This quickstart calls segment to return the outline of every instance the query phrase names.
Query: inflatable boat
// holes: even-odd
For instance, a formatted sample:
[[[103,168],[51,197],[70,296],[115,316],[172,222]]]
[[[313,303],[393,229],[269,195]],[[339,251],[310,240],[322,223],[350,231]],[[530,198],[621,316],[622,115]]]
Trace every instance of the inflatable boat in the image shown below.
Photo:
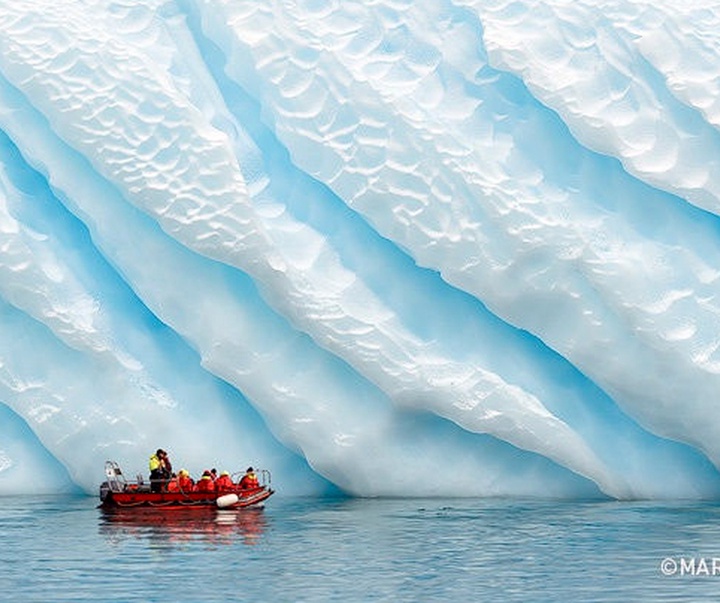
[[[138,474],[135,480],[128,480],[124,475],[119,465],[114,461],[105,461],[105,480],[100,487],[100,507],[106,509],[152,508],[165,509],[190,508],[207,509],[232,509],[261,506],[274,492],[271,486],[270,472],[266,470],[256,471],[258,478],[258,485],[247,489],[236,485],[213,492],[185,491],[181,489],[168,492],[165,483],[155,485],[153,489],[150,484],[145,482],[142,475]]]

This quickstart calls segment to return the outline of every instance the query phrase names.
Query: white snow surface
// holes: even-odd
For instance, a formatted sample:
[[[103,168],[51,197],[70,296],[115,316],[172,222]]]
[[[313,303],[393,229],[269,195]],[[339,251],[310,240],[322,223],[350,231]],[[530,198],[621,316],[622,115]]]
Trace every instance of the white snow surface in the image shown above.
[[[241,469],[248,464],[269,468],[278,491],[290,494],[348,493],[359,496],[527,496],[639,498],[720,496],[720,421],[715,410],[720,383],[720,100],[720,6],[714,3],[466,0],[325,1],[191,0],[20,0],[2,3],[0,14],[0,462],[0,494],[81,489],[94,494],[107,458],[140,473],[156,447],[169,449],[176,467]],[[16,477],[26,469],[39,476],[32,488]]]

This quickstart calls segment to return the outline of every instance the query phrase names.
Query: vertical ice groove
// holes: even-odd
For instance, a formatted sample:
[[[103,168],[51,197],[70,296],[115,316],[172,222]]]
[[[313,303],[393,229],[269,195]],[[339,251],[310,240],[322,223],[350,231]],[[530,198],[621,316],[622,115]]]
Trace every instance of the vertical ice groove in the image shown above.
[[[565,5],[560,17],[553,3],[436,3],[447,11],[430,23],[419,18],[420,8],[406,7],[381,14],[370,7],[341,7],[301,20],[286,4],[222,3],[224,11],[206,11],[206,29],[228,54],[252,57],[254,67],[232,63],[230,75],[256,91],[296,163],[329,185],[386,236],[410,251],[422,265],[434,267],[450,282],[478,296],[504,318],[535,333],[610,392],[620,405],[654,431],[695,444],[720,463],[718,424],[706,420],[706,400],[718,386],[718,333],[716,299],[718,249],[711,229],[699,234],[670,197],[642,186],[598,157],[577,147],[571,160],[556,148],[533,144],[539,139],[562,135],[549,113],[536,103],[517,102],[498,94],[502,73],[490,78],[480,50],[466,60],[477,68],[455,68],[453,52],[398,78],[414,40],[430,40],[438,47],[453,46],[452,6],[465,6],[478,12],[493,61],[498,61],[493,32],[517,54],[505,53],[507,63],[527,46],[516,62],[526,70],[544,68],[549,80],[564,94],[562,107],[587,105],[580,124],[602,123],[602,104],[631,84],[638,89],[621,108],[631,121],[651,120],[632,143],[648,161],[670,159],[671,142],[705,147],[711,157],[717,156],[715,134],[706,132],[692,137],[674,133],[656,116],[665,111],[642,76],[632,80],[622,62],[631,45],[603,21],[590,33],[581,16],[599,19],[587,5]],[[289,58],[312,48],[314,85],[306,90],[323,90],[323,95],[298,97],[290,86],[298,66]],[[643,233],[633,213],[644,206],[654,213],[661,228],[656,238]],[[608,210],[607,190],[593,182],[593,171],[608,170],[613,175],[605,184],[623,200]],[[324,106],[321,128],[319,114],[306,112],[317,102]],[[689,162],[705,155],[678,150]],[[687,221],[684,229],[669,230],[673,220]],[[669,385],[664,378],[671,365],[676,376]],[[558,175],[565,171],[574,182],[568,187]],[[262,22],[263,36],[249,35]],[[586,75],[590,67],[600,70],[597,78]],[[697,167],[713,171],[715,161]],[[458,100],[460,90],[476,92]],[[336,29],[336,23],[354,23],[345,29]],[[569,53],[572,44],[586,53]],[[564,27],[572,32],[554,39]]]
[[[0,169],[0,273],[0,294],[7,301],[31,315],[47,326],[59,337],[64,339],[67,344],[81,349],[85,348],[99,355],[105,352],[116,354],[119,362],[133,365],[132,358],[112,349],[111,339],[97,300],[82,287],[75,275],[55,252],[50,241],[38,233],[29,232],[9,214],[8,195],[15,195],[20,203],[27,200],[9,185],[4,172]]]
[[[0,403],[0,492],[5,490],[4,485],[25,481],[26,494],[56,494],[60,492],[77,492],[66,470],[52,458],[25,421],[4,404]],[[22,477],[27,475],[36,476],[30,483]]]
[[[570,4],[551,0],[537,2],[523,10],[505,0],[485,2],[458,0],[479,13],[486,25],[485,38],[492,65],[518,74],[538,98],[560,114],[580,141],[597,151],[618,157],[630,173],[659,188],[672,192],[708,211],[720,213],[720,165],[716,159],[720,151],[717,91],[720,72],[716,64],[720,49],[719,18],[712,11],[692,4],[611,2],[601,5],[585,1]],[[697,114],[687,110],[688,106],[697,110]]]

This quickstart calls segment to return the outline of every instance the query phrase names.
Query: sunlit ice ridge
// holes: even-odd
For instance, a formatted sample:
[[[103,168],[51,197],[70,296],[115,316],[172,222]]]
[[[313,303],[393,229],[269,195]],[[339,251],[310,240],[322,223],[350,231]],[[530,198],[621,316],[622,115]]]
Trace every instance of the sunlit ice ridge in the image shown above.
[[[0,12],[0,494],[96,491],[105,459],[118,460],[129,472],[146,471],[147,458],[158,446],[168,450],[176,467],[242,469],[249,463],[270,469],[278,492],[295,495],[412,496],[533,496],[571,498],[703,498],[720,496],[720,8],[716,2],[472,0],[149,0],[3,0]]]

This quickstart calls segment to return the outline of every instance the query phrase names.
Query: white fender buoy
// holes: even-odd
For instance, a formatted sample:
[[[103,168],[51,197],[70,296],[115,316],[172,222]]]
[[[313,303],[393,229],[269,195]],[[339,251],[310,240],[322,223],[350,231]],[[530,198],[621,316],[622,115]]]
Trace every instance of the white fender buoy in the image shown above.
[[[226,508],[235,505],[239,501],[239,497],[236,494],[232,493],[221,496],[216,499],[216,503],[218,508]]]

